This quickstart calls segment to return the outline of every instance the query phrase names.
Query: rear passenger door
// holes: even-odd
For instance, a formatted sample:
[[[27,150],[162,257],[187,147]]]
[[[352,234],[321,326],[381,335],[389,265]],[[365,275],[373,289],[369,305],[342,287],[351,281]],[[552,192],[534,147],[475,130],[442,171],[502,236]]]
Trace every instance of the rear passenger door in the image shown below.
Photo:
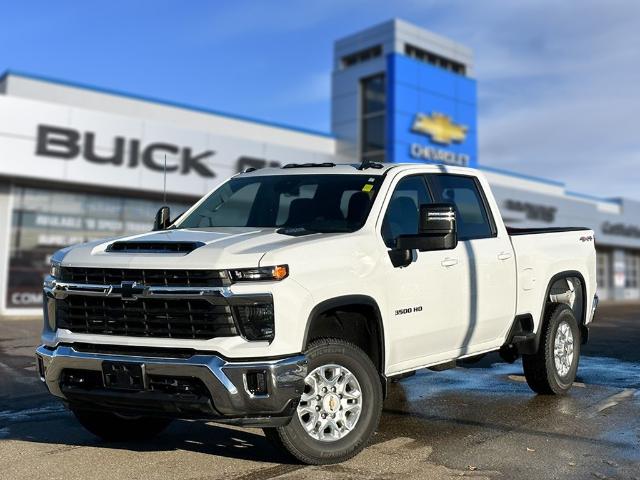
[[[460,342],[460,356],[494,347],[502,342],[505,331],[512,322],[515,309],[516,296],[515,273],[515,260],[510,240],[505,232],[499,236],[493,216],[479,181],[476,177],[450,174],[431,174],[427,177],[431,193],[435,202],[446,202],[455,204],[459,245],[455,250],[457,265],[463,272],[461,290],[469,293],[460,299],[467,323],[464,335]]]

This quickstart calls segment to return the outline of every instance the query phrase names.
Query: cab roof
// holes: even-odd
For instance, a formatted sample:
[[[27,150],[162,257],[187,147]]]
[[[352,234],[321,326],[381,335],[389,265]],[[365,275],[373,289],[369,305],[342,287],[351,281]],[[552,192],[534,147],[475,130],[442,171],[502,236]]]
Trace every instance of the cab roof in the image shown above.
[[[382,175],[392,170],[400,172],[407,170],[419,170],[426,173],[450,172],[451,173],[478,175],[477,170],[465,167],[432,164],[414,163],[377,163],[371,164],[366,168],[360,170],[361,164],[344,164],[323,163],[319,164],[288,164],[281,167],[272,167],[250,170],[239,173],[235,176],[255,176],[278,175],[323,174],[335,174],[368,175],[375,176]]]

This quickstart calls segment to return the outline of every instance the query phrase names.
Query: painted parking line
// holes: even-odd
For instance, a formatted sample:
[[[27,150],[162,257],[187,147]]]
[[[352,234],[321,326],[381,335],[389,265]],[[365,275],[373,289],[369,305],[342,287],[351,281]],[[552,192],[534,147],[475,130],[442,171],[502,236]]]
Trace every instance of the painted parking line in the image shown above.
[[[591,408],[586,411],[583,416],[587,418],[592,418],[596,416],[606,410],[609,409],[630,398],[637,393],[637,389],[625,389],[621,391],[606,398]]]
[[[522,383],[526,383],[526,378],[522,375],[517,375],[511,374],[513,375],[508,375],[508,379],[513,381]],[[585,388],[587,387],[587,385],[581,382],[574,382],[573,385],[574,387]]]

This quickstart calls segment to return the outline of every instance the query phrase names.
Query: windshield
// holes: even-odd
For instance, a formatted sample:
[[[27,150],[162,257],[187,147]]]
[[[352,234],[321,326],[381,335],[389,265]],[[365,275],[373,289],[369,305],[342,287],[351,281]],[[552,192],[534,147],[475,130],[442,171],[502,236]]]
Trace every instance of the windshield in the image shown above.
[[[219,227],[257,227],[297,229],[324,232],[348,232],[358,230],[365,223],[382,176],[371,175],[304,174],[302,175],[282,175],[239,177],[231,179],[216,190],[191,213],[177,223],[176,228]]]

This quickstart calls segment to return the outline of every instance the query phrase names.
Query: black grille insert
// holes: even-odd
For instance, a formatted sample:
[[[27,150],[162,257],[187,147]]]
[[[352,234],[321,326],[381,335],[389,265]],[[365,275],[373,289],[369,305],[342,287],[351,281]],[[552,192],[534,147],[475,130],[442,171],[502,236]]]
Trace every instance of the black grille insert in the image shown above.
[[[176,338],[183,339],[208,339],[218,337],[234,336],[238,334],[230,307],[226,305],[214,305],[203,299],[164,299],[142,298],[130,302],[119,298],[80,296],[72,295],[56,301],[56,321],[58,327],[77,333],[82,333],[144,337]]]
[[[60,281],[83,284],[118,285],[125,281],[131,281],[148,286],[172,286],[203,287],[207,286],[216,287],[227,286],[231,284],[226,271],[222,270],[172,270],[150,269],[126,269],[104,268],[62,267]]]
[[[201,397],[208,397],[209,393],[206,387],[200,379],[191,377],[177,377],[157,375],[148,375],[148,384],[149,390],[172,395],[180,395],[184,397],[188,396]]]

